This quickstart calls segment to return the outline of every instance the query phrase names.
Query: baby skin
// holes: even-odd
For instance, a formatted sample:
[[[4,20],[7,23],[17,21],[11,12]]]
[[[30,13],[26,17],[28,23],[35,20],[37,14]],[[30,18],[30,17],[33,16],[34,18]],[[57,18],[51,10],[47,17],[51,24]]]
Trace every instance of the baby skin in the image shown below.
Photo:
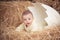
[[[18,26],[20,27],[17,27],[16,31],[23,31],[23,30],[27,31],[31,31],[32,27],[31,26],[33,21],[33,17],[32,13],[28,10],[24,12],[23,11],[22,18],[23,23],[20,25]]]

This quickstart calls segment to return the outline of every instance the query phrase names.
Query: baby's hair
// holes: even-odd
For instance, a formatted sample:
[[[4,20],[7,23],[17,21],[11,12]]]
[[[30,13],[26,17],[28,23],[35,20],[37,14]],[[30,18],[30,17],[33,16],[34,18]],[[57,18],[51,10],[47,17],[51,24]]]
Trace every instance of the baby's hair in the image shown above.
[[[23,16],[24,15],[31,14],[33,16],[31,11],[27,10],[23,12],[22,15]]]

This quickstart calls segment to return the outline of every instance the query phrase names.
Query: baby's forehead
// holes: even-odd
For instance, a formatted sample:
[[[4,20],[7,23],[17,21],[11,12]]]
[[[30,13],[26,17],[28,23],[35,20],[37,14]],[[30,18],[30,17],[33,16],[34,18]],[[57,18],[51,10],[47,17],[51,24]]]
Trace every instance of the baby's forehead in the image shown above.
[[[22,15],[23,16],[33,16],[31,15],[33,14],[30,13]]]
[[[24,15],[21,17],[25,19],[26,18],[33,18],[32,14],[26,14],[28,15]]]

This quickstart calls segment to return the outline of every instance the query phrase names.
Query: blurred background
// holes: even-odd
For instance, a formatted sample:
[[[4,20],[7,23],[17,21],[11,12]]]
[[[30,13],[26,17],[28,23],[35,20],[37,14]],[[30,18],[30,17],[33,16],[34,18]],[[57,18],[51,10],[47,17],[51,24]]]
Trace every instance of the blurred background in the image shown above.
[[[36,2],[40,2],[48,5],[52,7],[58,11],[60,14],[60,0],[0,0],[1,1],[30,1],[35,3]]]
[[[60,40],[60,26],[55,26],[57,25],[53,26],[52,24],[52,28],[47,29],[41,32],[37,32],[32,35],[30,35],[33,39],[32,39],[24,32],[17,32],[15,31],[16,27],[22,23],[21,16],[22,12],[26,10],[26,7],[30,6],[34,6],[32,5],[32,1],[33,3],[38,2],[43,3],[52,7],[58,11],[60,14],[60,0],[0,0],[0,40],[34,40],[34,39],[37,40]],[[53,21],[54,21],[54,20],[53,19]],[[28,34],[29,34],[29,33],[28,32]]]

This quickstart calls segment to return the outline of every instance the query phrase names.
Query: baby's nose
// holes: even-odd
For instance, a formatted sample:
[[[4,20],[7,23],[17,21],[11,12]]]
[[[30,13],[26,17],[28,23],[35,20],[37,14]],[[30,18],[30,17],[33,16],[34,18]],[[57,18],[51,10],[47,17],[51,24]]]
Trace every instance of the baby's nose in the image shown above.
[[[29,20],[26,21],[29,22]]]
[[[29,23],[29,21],[26,22]]]

